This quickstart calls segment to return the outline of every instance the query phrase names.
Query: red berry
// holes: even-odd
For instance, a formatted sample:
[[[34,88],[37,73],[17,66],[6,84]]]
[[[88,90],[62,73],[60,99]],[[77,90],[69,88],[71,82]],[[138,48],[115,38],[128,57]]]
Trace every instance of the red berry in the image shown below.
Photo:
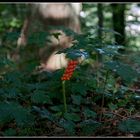
[[[69,80],[71,77],[75,69],[77,64],[78,64],[78,61],[76,60],[70,60],[66,69],[61,79],[62,80]]]

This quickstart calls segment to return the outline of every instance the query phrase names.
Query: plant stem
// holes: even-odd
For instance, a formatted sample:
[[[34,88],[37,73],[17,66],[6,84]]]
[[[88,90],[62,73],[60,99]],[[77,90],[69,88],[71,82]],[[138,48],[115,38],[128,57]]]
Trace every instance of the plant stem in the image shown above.
[[[99,77],[99,68],[97,64],[97,67],[96,78],[97,82],[96,85],[98,88],[100,84]],[[96,53],[96,63],[99,63],[98,53],[97,55]]]
[[[67,107],[66,100],[66,96],[65,85],[65,81],[66,80],[62,81],[62,89],[63,95],[64,107],[64,113],[67,112]]]
[[[117,84],[118,83],[115,83],[113,93],[112,101],[114,102],[115,98],[115,94],[118,89]]]
[[[102,99],[101,106],[101,112],[99,121],[103,120],[102,119],[102,112],[104,105],[105,91],[107,81],[109,72],[108,70],[106,73],[103,89]]]

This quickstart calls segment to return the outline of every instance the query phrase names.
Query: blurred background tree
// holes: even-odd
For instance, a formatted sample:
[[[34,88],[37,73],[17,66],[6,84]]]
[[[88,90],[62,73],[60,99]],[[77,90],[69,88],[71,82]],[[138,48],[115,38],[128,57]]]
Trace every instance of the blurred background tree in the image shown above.
[[[113,30],[119,33],[120,34],[114,34],[114,36],[112,36],[112,32],[110,32],[106,38],[106,39],[114,41],[115,40],[117,44],[127,46],[127,49],[133,50],[139,50],[139,41],[140,28],[139,24],[140,16],[140,8],[139,4],[135,3],[127,4],[116,4],[110,3],[112,4],[106,3],[101,3],[103,4],[95,3],[83,3],[83,12],[81,12],[82,23],[83,31],[85,28],[85,30],[89,28],[87,27],[91,27],[95,28],[99,27],[107,29]],[[100,38],[102,35],[101,31],[100,29],[97,33],[98,33]]]
[[[112,15],[113,29],[114,30],[119,33],[120,33],[120,36],[116,34],[115,35],[115,39],[116,43],[121,45],[125,45],[125,4],[111,4],[112,8]]]
[[[138,47],[140,43],[138,39],[139,34],[140,30],[139,22],[140,20],[140,8],[139,4],[135,3],[127,4],[120,4],[100,3],[83,3],[83,9],[81,12],[81,16],[82,28],[83,32],[89,29],[88,27],[92,27],[90,32],[95,32],[94,28],[95,29],[99,28],[97,32],[99,38],[101,39],[103,35],[102,31],[100,28],[103,28],[113,30],[119,33],[121,35],[115,34],[113,38],[112,33],[110,33],[111,36],[106,37],[110,40],[115,40],[117,44],[131,46],[130,48],[134,50],[137,48],[138,49],[140,48]],[[23,23],[27,10],[26,4],[0,4],[0,33],[2,34],[8,31],[17,31],[19,32]]]
[[[140,21],[140,5],[137,3],[126,4],[120,3],[122,4],[106,3],[83,3],[83,8],[80,14],[81,23],[82,27],[82,32],[90,31],[93,37],[97,37],[101,43],[103,39],[107,42],[114,42],[119,45],[123,45],[124,46],[126,51],[134,51],[135,53],[139,53],[140,47],[140,39],[139,41],[140,27],[139,23]],[[3,58],[3,55],[8,56],[10,52],[16,48],[16,42],[20,32],[23,24],[23,20],[25,19],[26,13],[30,9],[28,9],[26,4],[0,4],[0,35],[1,33],[0,40],[0,47],[1,51],[0,54]],[[36,30],[39,26],[33,26]]]

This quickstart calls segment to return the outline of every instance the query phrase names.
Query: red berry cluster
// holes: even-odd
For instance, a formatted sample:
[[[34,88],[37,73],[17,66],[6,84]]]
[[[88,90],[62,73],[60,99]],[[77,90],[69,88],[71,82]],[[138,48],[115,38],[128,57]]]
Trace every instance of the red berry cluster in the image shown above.
[[[70,60],[66,69],[65,72],[61,78],[61,80],[69,80],[71,77],[78,63],[78,61],[76,60]]]

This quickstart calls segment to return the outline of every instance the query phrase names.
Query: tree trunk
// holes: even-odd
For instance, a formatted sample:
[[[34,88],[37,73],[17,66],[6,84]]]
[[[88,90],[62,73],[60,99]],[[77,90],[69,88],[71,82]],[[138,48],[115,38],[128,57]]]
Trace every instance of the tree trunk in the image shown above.
[[[97,10],[98,20],[98,24],[99,28],[98,31],[98,35],[99,39],[103,40],[102,39],[102,32],[101,28],[103,27],[103,5],[101,4],[97,4]]]
[[[101,43],[102,43],[102,35],[103,21],[103,5],[101,4],[97,4],[97,9],[98,23],[98,27],[99,25],[98,32],[98,37]],[[99,62],[103,61],[102,60],[102,57],[99,53],[98,58]],[[101,48],[103,47],[101,46],[100,46]]]
[[[125,4],[111,4],[112,10],[113,27],[114,31],[118,32],[120,35],[115,34],[114,37],[115,35],[115,42],[119,45],[125,45]]]

